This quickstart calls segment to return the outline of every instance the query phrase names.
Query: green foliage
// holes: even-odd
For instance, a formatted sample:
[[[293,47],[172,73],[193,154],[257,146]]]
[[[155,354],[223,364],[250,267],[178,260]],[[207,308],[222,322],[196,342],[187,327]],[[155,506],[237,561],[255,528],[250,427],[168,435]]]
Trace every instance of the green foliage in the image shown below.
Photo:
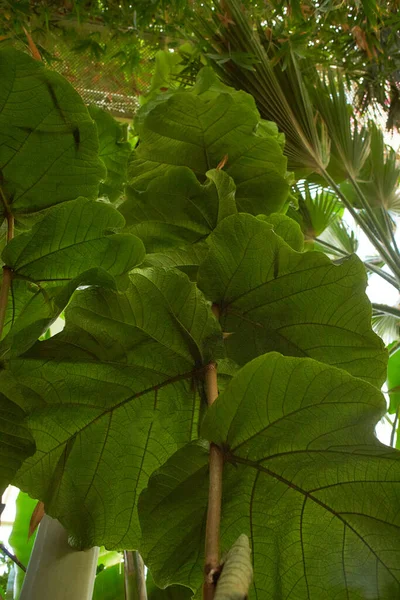
[[[389,393],[390,403],[389,412],[394,413],[399,410],[400,402],[400,352],[396,350],[390,357],[388,364],[387,384]]]
[[[288,358],[271,352],[248,363],[233,379],[207,413],[201,429],[201,435],[225,448],[225,458],[221,535],[222,549],[229,549],[241,532],[251,537],[254,574],[253,598],[285,598],[291,593],[297,598],[333,598],[340,593],[352,598],[367,598],[370,591],[388,599],[398,594],[398,511],[392,500],[396,497],[400,472],[400,455],[376,441],[372,426],[385,410],[383,398],[376,389],[342,371],[310,359]],[[208,458],[207,446],[196,443],[180,450],[150,478],[148,489],[141,495],[140,506],[144,556],[160,586],[179,581],[198,590],[202,576],[202,548],[199,544],[205,524],[207,500]],[[381,497],[379,506],[376,501],[376,493]]]
[[[144,248],[142,242],[134,236],[114,232],[124,226],[124,218],[108,204],[79,198],[54,207],[28,232],[20,234],[9,243],[3,251],[2,258],[5,264],[12,269],[13,277],[9,293],[13,301],[9,301],[3,332],[7,335],[0,344],[0,351],[3,356],[22,352],[30,346],[44,333],[65,307],[76,288],[82,285],[99,285],[115,287],[114,277],[120,278],[144,259]]]
[[[16,514],[11,534],[9,539],[9,543],[14,553],[26,568],[28,565],[30,556],[36,536],[36,532],[29,538],[29,526],[31,517],[37,502],[21,491],[16,500]],[[22,569],[16,567],[15,573],[14,590],[13,599],[18,600],[25,574]]]
[[[260,354],[275,350],[290,356],[307,356],[342,368],[357,376],[365,378],[380,387],[385,380],[386,366],[386,352],[380,339],[371,330],[371,308],[364,293],[366,282],[364,268],[357,257],[353,256],[340,264],[335,264],[321,253],[299,253],[294,251],[278,236],[273,232],[268,224],[250,215],[235,215],[225,219],[209,238],[210,252],[199,269],[199,286],[210,300],[219,306],[221,324],[224,331],[232,334],[225,341],[227,356],[242,365]]]
[[[188,244],[192,245],[204,240],[224,217],[237,212],[235,197],[236,187],[231,177],[223,171],[214,169],[206,172],[206,182],[201,185],[191,168],[178,166],[170,168],[166,173],[150,181],[146,190],[140,191],[131,187],[128,192],[126,201],[122,204],[120,209],[125,218],[128,230],[142,239],[148,252],[153,253]]]
[[[191,590],[186,587],[173,585],[163,589],[158,588],[155,584],[152,576],[150,571],[148,571],[146,580],[147,594],[147,600],[191,600],[193,594]]]
[[[99,196],[108,198],[112,202],[118,200],[122,193],[127,177],[127,171],[128,159],[131,152],[131,146],[125,139],[123,128],[112,116],[105,111],[95,106],[89,106],[89,114],[96,123],[99,140],[99,155],[105,165],[107,172],[106,178],[100,185],[99,192]]]
[[[23,70],[26,85],[36,81],[27,115],[39,137],[55,135],[67,161],[61,172],[42,171],[29,205],[11,195],[9,163],[3,167],[4,273],[0,289],[1,364],[0,369],[0,485],[12,481],[45,505],[46,512],[67,527],[71,543],[80,548],[102,544],[108,549],[141,551],[156,581],[149,584],[149,600],[187,599],[200,589],[204,575],[203,553],[208,501],[210,447],[224,458],[221,547],[229,554],[216,591],[223,598],[245,597],[250,574],[248,536],[254,579],[248,598],[348,599],[393,598],[399,596],[400,525],[397,508],[400,454],[378,443],[373,428],[386,409],[379,389],[385,378],[387,355],[381,340],[372,331],[364,265],[354,256],[335,262],[312,248],[305,252],[301,227],[285,213],[290,198],[282,138],[275,125],[261,120],[252,98],[219,82],[207,69],[201,72],[194,87],[153,98],[143,107],[138,120],[139,143],[130,160],[128,190],[123,203],[97,200],[101,178],[110,186],[109,199],[118,199],[126,173],[116,125],[99,114],[100,150],[94,123],[67,83],[58,78],[60,108],[46,85],[47,71],[27,57],[9,51],[10,63]],[[26,146],[15,144],[14,182],[36,181],[38,155],[57,152],[52,145],[35,147],[32,161],[19,160]],[[110,564],[98,574],[95,595],[116,600],[123,594],[119,564]],[[86,136],[73,151],[63,129],[80,114],[87,124]],[[38,339],[65,308],[65,328],[58,335]],[[25,94],[20,89],[7,100],[7,111],[17,119]],[[47,208],[45,212],[13,230],[13,217]],[[19,140],[21,126],[11,119],[7,122],[8,140]],[[245,575],[246,585],[232,593],[225,586]],[[107,161],[107,176],[100,164],[110,142],[114,161]],[[337,210],[332,198],[325,196],[320,202],[332,209],[327,225]],[[45,132],[35,119],[40,113],[46,121]],[[50,198],[44,190],[57,190]]]
[[[94,124],[77,92],[58,74],[44,69],[43,65],[24,54],[10,49],[0,50],[0,79],[2,83],[0,94],[0,159],[1,213],[3,217],[10,213],[23,216],[42,210],[61,202],[83,196],[92,199],[97,197],[100,177],[104,175],[104,168],[98,154],[98,142]]]
[[[130,184],[129,189],[144,191],[154,179],[166,174],[173,165],[189,167],[203,183],[208,170],[216,168],[226,156],[226,172],[234,179],[236,186],[236,198],[238,210],[255,214],[277,212],[283,210],[289,190],[285,159],[282,152],[281,137],[274,125],[262,125],[254,101],[250,96],[221,85],[209,69],[205,69],[200,72],[195,88],[167,96],[166,101],[151,101],[142,108],[143,114],[138,117],[138,132],[141,140],[129,166]]]
[[[24,357],[9,361],[7,373],[0,374],[5,392],[29,410],[29,425],[36,442],[36,454],[20,469],[16,482],[20,488],[45,501],[46,511],[63,522],[77,546],[84,547],[102,544],[111,549],[136,547],[139,541],[136,501],[150,474],[178,448],[198,435],[199,399],[195,375],[215,354],[221,338],[220,328],[201,293],[182,273],[153,268],[132,274],[129,288],[123,293],[92,288],[77,293],[66,311],[66,327],[62,333],[33,347]]]

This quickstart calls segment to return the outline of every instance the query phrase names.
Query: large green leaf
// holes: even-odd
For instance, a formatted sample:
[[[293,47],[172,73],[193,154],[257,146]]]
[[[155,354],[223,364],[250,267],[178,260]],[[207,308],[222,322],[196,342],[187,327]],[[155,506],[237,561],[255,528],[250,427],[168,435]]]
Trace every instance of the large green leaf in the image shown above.
[[[81,196],[92,198],[97,197],[99,182],[104,173],[104,168],[98,157],[98,140],[95,126],[81,98],[69,83],[56,72],[44,69],[43,63],[34,60],[26,54],[12,49],[5,49],[0,52],[0,188],[1,215],[11,212],[16,215],[23,215],[45,209],[55,204]]]
[[[202,182],[210,169],[215,168],[227,156],[226,171],[234,180],[237,188],[236,198],[238,209],[256,214],[278,212],[283,208],[287,199],[289,188],[285,161],[277,128],[272,124],[262,125],[252,96],[238,92],[221,85],[207,68],[200,73],[197,85],[189,91],[177,92],[163,102],[149,103],[143,108],[146,116],[139,121],[140,143],[129,166],[130,188],[143,191],[154,178],[162,176],[173,166],[188,166]]]
[[[97,127],[99,142],[99,155],[103,162],[107,170],[107,175],[104,181],[100,185],[99,192],[99,196],[106,196],[112,203],[120,198],[127,179],[127,173],[128,159],[132,150],[131,145],[125,141],[122,127],[109,113],[94,105],[89,106],[89,113],[95,122]]]
[[[142,242],[133,235],[114,232],[124,226],[123,216],[109,204],[79,198],[54,207],[28,232],[19,235],[8,243],[2,254],[2,259],[12,270],[12,280],[4,330],[6,337],[0,346],[3,355],[11,351],[15,354],[23,351],[33,344],[65,307],[75,289],[81,285],[92,285],[115,286],[113,278],[121,276],[143,261],[144,249]]]
[[[214,169],[206,173],[207,180],[204,185],[198,181],[193,171],[186,167],[171,167],[167,172],[151,181],[145,191],[138,191],[132,187],[127,190],[127,199],[119,209],[125,218],[128,230],[143,239],[147,252],[158,252],[187,244],[194,244],[206,238],[223,218],[237,212],[235,198],[235,183],[224,171]]]
[[[384,398],[373,386],[340,370],[310,359],[284,357],[274,352],[254,359],[239,372],[208,411],[200,434],[224,448],[226,462],[224,467],[221,536],[222,549],[227,551],[242,532],[251,538],[254,584],[249,598],[292,598],[298,600],[364,600],[368,598],[394,599],[400,595],[400,518],[398,508],[400,477],[400,453],[379,443],[374,434],[374,426],[385,410]],[[208,480],[208,453],[205,445],[193,444],[180,450],[150,478],[148,488],[141,496],[139,507],[143,536],[141,552],[159,584],[182,583],[197,589],[201,586],[203,553],[202,544],[206,515]]]
[[[62,333],[44,342],[37,343],[24,357],[7,362],[7,369],[0,374],[2,392],[29,411],[28,423],[37,444],[37,452],[19,471],[16,484],[45,503],[46,512],[64,523],[77,545],[84,547],[103,544],[108,548],[136,548],[139,538],[136,501],[150,474],[178,448],[197,436],[200,405],[196,376],[215,354],[222,338],[219,326],[203,296],[183,273],[174,270],[150,269],[132,274],[130,287],[122,294],[93,287],[77,293],[66,312],[66,326]]]
[[[226,338],[226,355],[240,364],[268,351],[276,350],[290,356],[307,356],[346,369],[353,375],[364,378],[380,387],[385,380],[387,355],[381,340],[371,329],[371,306],[365,294],[367,279],[361,260],[353,256],[336,265],[323,254],[315,252],[301,253],[295,251],[271,230],[271,225],[250,215],[240,214],[225,218],[209,238],[210,252],[199,270],[199,285],[209,299],[219,306],[221,324],[224,331],[233,334]]]

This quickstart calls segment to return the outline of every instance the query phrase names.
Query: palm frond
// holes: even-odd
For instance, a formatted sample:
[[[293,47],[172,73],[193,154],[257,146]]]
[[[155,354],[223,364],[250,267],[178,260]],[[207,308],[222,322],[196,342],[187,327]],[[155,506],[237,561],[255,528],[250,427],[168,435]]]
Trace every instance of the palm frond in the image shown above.
[[[356,254],[358,247],[358,241],[355,232],[348,227],[341,219],[337,219],[325,230],[321,237],[321,240],[326,242],[334,248],[337,248],[343,255]]]
[[[399,338],[399,319],[394,316],[381,313],[374,311],[372,318],[372,327],[375,332],[381,337],[386,345],[388,345]]]
[[[307,182],[303,182],[300,186],[297,186],[298,212],[297,217],[291,214],[301,225],[306,239],[314,239],[321,235],[330,225],[334,223],[343,212],[343,208],[336,195],[330,191],[320,187],[310,186]]]
[[[301,73],[293,56],[287,61],[286,69],[282,71],[274,66],[256,31],[242,5],[238,0],[214,0],[209,9],[207,18],[199,14],[194,25],[194,32],[208,54],[214,57],[215,68],[224,81],[235,88],[244,89],[254,97],[261,115],[265,119],[276,122],[279,128],[286,136],[285,152],[288,156],[290,169],[304,170],[302,172],[319,171],[325,167],[329,160],[329,144],[324,124],[315,117],[309,95]],[[239,53],[247,57],[245,65],[232,58]],[[248,56],[254,57],[250,70]]]
[[[345,87],[343,75],[338,71],[331,71],[325,73],[324,77],[315,79],[315,84],[312,89],[312,100],[316,109],[321,116],[326,126],[331,143],[331,168],[341,168],[343,172],[342,178],[349,177],[355,179],[363,167],[370,153],[370,134],[368,128],[358,122],[350,104],[351,98],[351,91]]]

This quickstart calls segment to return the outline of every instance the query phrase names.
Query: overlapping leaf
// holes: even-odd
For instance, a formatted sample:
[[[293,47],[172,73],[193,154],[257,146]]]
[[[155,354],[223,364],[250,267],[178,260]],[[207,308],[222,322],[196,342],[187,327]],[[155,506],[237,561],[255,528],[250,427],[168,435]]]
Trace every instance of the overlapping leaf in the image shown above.
[[[25,459],[34,453],[35,447],[33,439],[30,432],[24,422],[25,414],[19,405],[0,393],[0,498],[6,488]]]
[[[158,252],[190,244],[196,244],[208,236],[222,219],[237,212],[235,198],[235,183],[224,171],[214,169],[206,173],[207,181],[204,185],[198,181],[193,171],[186,167],[171,167],[167,172],[151,181],[145,191],[138,191],[131,187],[127,191],[127,199],[119,209],[125,218],[128,230],[143,239],[147,252]]]
[[[98,143],[96,128],[81,98],[69,83],[57,73],[45,69],[42,63],[34,60],[24,53],[11,49],[5,49],[0,52],[0,201],[0,214],[4,216],[8,211],[20,216],[45,209],[53,205],[82,196],[89,198],[97,197],[99,182],[104,173],[104,168],[98,157]]]
[[[203,296],[184,274],[174,270],[150,269],[132,274],[130,287],[123,293],[91,288],[77,293],[66,312],[66,326],[63,332],[47,341],[38,343],[22,358],[9,361],[0,376],[3,393],[21,404],[29,413],[28,422],[37,444],[36,454],[24,464],[17,477],[16,484],[45,503],[46,512],[64,524],[78,546],[104,545],[108,548],[135,548],[138,544],[139,530],[136,512],[137,499],[150,474],[178,448],[198,435],[197,424],[200,407],[195,374],[214,356],[221,339],[220,328]]]
[[[385,381],[387,355],[381,340],[371,329],[371,308],[365,293],[366,277],[363,265],[355,255],[337,265],[320,253],[300,253],[293,250],[271,230],[271,225],[249,215],[240,214],[226,218],[209,238],[210,252],[199,270],[199,285],[209,299],[219,305],[221,325],[224,331],[231,334],[226,340],[227,355],[240,364],[268,351],[276,350],[290,356],[309,356],[320,361],[340,367],[379,386]]]
[[[20,353],[33,344],[65,307],[75,289],[81,285],[99,285],[115,287],[114,277],[119,277],[141,263],[144,257],[144,246],[136,236],[114,232],[124,226],[124,218],[109,204],[80,198],[54,207],[30,231],[17,236],[7,245],[2,254],[3,261],[12,269],[13,277],[7,309],[4,332],[7,336],[0,346],[1,353]]]
[[[170,586],[164,589],[158,588],[155,584],[150,571],[148,571],[146,579],[147,595],[148,600],[190,600],[193,596],[192,592],[189,588],[181,586]]]
[[[292,598],[298,600],[329,600],[340,597],[357,600],[369,597],[390,600],[400,594],[400,521],[398,507],[400,488],[400,454],[376,441],[373,427],[385,410],[384,398],[374,387],[340,370],[310,359],[289,358],[272,353],[254,359],[239,372],[209,410],[202,425],[201,435],[225,448],[224,482],[221,531],[223,549],[227,550],[242,532],[251,538],[254,575],[254,586],[249,598]],[[199,589],[202,578],[202,547],[199,541],[203,537],[206,515],[208,480],[208,448],[197,443],[181,449],[150,479],[148,488],[141,496],[139,507],[143,535],[142,552],[160,586],[177,582]]]
[[[253,98],[245,93],[232,90],[220,84],[211,71],[205,69],[200,73],[197,85],[189,91],[177,92],[162,102],[149,102],[144,108],[144,115],[139,120],[140,143],[133,156],[129,169],[131,189],[143,191],[154,178],[162,176],[173,166],[188,166],[202,182],[208,170],[216,168],[226,156],[226,172],[234,179],[237,189],[236,199],[239,210],[256,214],[278,212],[282,209],[287,199],[289,188],[286,170],[286,159],[283,155],[280,136],[275,125],[261,123]]]
[[[127,173],[128,159],[132,151],[131,145],[124,140],[122,127],[109,113],[94,105],[88,107],[90,115],[96,123],[99,140],[99,155],[107,170],[107,174],[105,179],[100,185],[99,192],[99,196],[106,196],[112,203],[120,198],[127,179]]]

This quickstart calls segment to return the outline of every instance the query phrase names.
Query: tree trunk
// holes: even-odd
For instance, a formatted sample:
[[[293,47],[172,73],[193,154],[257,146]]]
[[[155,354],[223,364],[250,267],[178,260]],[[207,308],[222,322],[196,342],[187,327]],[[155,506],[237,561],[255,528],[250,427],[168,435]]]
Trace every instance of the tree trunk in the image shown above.
[[[61,524],[56,520],[44,515],[40,525],[31,556],[19,600],[91,600],[96,572],[99,548],[95,547],[84,551],[75,550],[68,543],[68,534]]]

